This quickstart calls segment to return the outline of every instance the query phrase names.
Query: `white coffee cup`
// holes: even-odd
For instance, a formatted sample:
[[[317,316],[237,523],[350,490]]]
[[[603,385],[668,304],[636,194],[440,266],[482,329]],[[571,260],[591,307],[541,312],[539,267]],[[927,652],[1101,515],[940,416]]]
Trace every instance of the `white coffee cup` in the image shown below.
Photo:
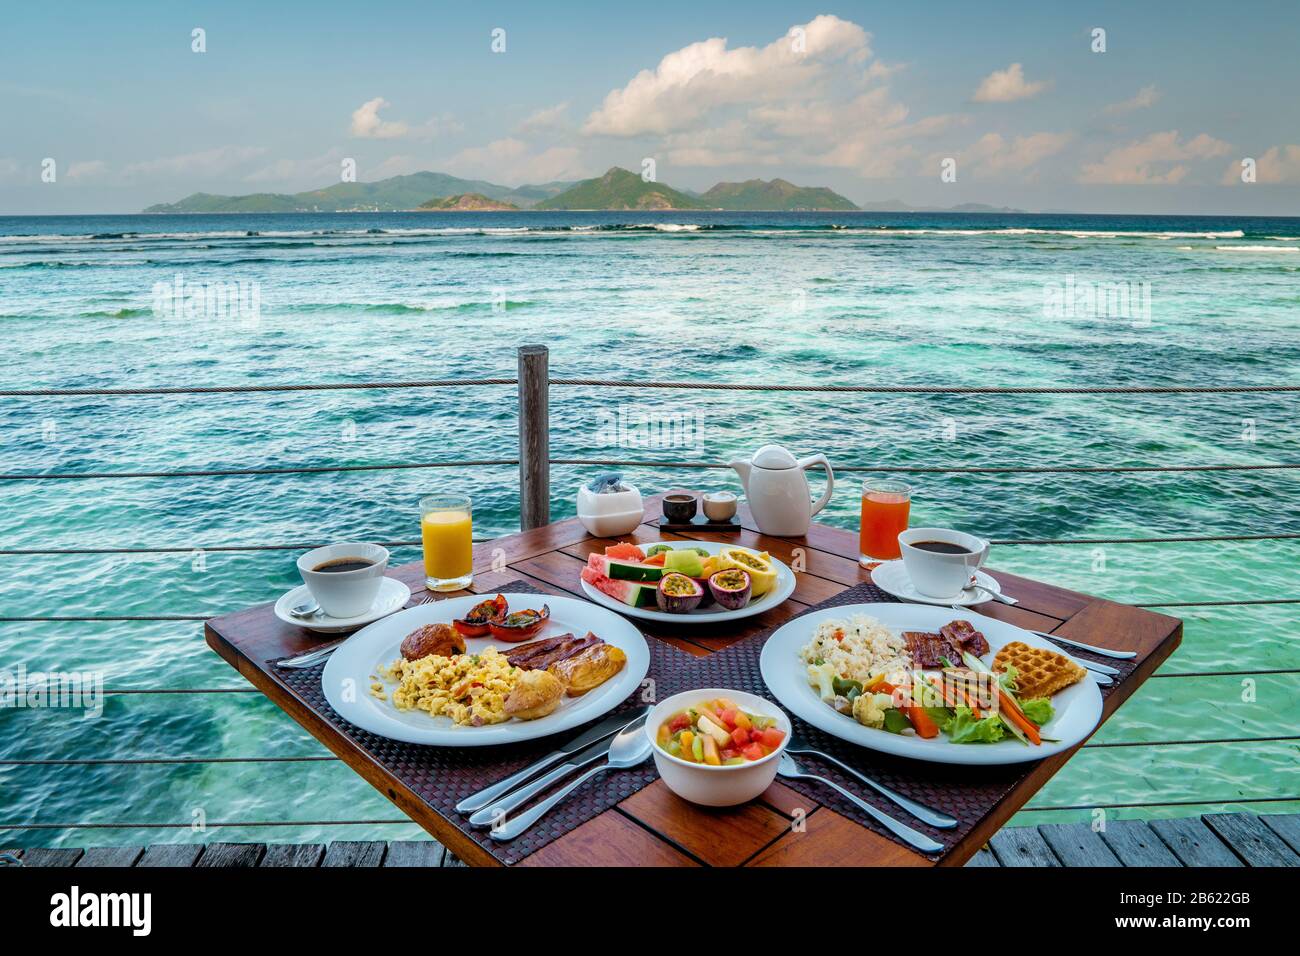
[[[367,543],[339,543],[316,548],[298,557],[297,566],[305,584],[326,615],[335,618],[351,618],[365,614],[373,605],[378,595],[390,553],[380,545]],[[343,563],[348,559],[358,562],[365,562],[365,566],[352,570],[323,570],[330,565]]]
[[[899,534],[898,538],[902,560],[912,583],[918,592],[932,598],[954,599],[974,583],[974,574],[987,560],[990,544],[987,540],[960,531],[936,528],[913,528]],[[936,542],[961,550],[949,553],[921,548],[915,545]]]

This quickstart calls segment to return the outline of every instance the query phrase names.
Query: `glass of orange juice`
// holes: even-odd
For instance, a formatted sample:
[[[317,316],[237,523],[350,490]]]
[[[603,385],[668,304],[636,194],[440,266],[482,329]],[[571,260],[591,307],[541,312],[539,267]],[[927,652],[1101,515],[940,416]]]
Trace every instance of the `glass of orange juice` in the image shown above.
[[[908,528],[912,488],[907,483],[897,480],[883,479],[864,482],[861,505],[860,542],[860,562],[863,566],[884,560],[897,559],[901,556],[897,536]]]
[[[469,496],[450,494],[437,494],[421,498],[420,504],[423,551],[427,589],[435,591],[451,591],[468,587],[472,580],[472,511]]]

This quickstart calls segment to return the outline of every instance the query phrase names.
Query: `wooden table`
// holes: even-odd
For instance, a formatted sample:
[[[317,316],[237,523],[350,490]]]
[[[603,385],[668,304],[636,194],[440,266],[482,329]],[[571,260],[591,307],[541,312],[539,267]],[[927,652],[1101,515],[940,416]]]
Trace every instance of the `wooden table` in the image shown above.
[[[680,800],[658,781],[524,859],[521,865],[886,865],[931,866],[933,862],[776,782],[758,802],[727,810],[704,810]],[[321,639],[277,620],[268,604],[208,621],[205,628],[208,644],[313,735],[460,858],[471,864],[498,865],[494,858],[316,714],[267,677],[264,661],[309,650]],[[661,535],[656,525],[662,495],[647,501],[647,520],[631,538],[641,543],[671,538],[729,541],[770,552],[796,569],[797,586],[792,597],[779,607],[743,621],[726,624],[681,626],[635,621],[647,638],[663,640],[697,657],[713,653],[749,635],[776,625],[870,577],[859,565],[856,534],[815,524],[804,538],[772,538],[759,534],[743,507],[740,532]],[[1180,620],[997,571],[989,571],[1020,605],[981,604],[980,613],[1031,629],[1055,633],[1094,644],[1137,651],[1135,674],[1104,698],[1103,721],[1172,653],[1182,639]],[[544,592],[582,596],[578,575],[589,554],[612,542],[590,536],[574,518],[474,546],[474,593],[492,592],[520,579]],[[1043,760],[941,863],[961,866],[1064,765],[1074,751]],[[419,562],[388,571],[422,595],[424,571]],[[804,813],[806,832],[795,834],[789,824],[797,807]]]

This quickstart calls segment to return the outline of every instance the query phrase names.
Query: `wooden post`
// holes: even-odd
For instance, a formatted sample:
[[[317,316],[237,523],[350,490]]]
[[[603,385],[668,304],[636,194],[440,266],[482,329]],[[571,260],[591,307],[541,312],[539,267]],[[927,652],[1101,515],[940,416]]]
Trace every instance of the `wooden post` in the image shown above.
[[[520,517],[521,530],[528,530],[549,524],[549,349],[543,345],[526,345],[518,349]]]

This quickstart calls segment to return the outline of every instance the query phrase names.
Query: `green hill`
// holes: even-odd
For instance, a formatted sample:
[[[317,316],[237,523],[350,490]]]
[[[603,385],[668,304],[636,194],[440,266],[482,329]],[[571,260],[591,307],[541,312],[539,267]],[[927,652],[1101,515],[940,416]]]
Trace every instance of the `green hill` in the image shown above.
[[[828,210],[833,211],[857,211],[857,205],[826,187],[800,187],[780,178],[767,181],[755,179],[737,183],[719,183],[700,196],[700,201],[710,208],[727,210],[800,211]]]
[[[492,199],[479,193],[466,193],[458,195],[431,199],[415,207],[420,211],[516,211],[520,208],[512,203]]]
[[[197,193],[177,202],[156,204],[145,209],[144,213],[284,212],[408,211],[432,197],[478,194],[489,199],[512,203],[521,208],[533,207],[540,199],[558,194],[573,183],[550,183],[514,189],[484,181],[467,180],[437,172],[419,172],[373,182],[338,183],[325,188],[290,195],[265,193],[239,196],[225,196]]]
[[[541,210],[662,210],[685,209],[692,210],[709,208],[707,204],[663,184],[644,181],[639,175],[614,166],[600,177],[583,181],[556,196],[539,202],[534,208]]]

